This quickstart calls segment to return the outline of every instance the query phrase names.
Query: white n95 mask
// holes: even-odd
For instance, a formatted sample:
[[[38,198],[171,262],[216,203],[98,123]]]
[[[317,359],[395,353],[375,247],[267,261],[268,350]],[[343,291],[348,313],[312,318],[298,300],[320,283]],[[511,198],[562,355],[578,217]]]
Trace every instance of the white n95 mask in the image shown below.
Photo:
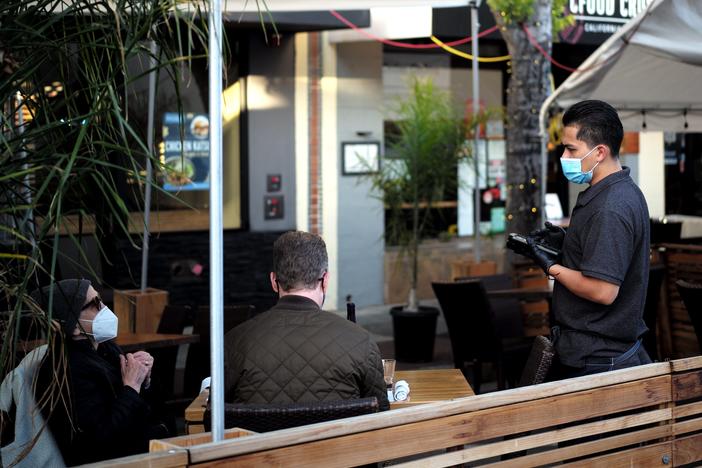
[[[93,336],[93,338],[98,344],[115,338],[117,336],[118,328],[118,318],[107,306],[103,306],[92,321],[92,333],[85,333]],[[86,321],[90,322],[90,320],[81,319],[81,321]]]

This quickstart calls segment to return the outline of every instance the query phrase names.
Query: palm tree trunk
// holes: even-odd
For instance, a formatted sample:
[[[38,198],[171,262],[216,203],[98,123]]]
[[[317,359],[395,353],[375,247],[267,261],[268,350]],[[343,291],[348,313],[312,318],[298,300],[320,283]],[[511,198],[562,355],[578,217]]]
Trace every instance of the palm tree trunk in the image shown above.
[[[534,47],[522,26],[528,27],[531,35],[550,56],[552,48],[552,37],[551,0],[533,0],[534,13],[527,23],[513,23],[506,25],[499,11],[493,13],[497,23],[502,26],[501,31],[511,56],[511,73],[507,93],[506,153],[507,161],[507,196],[506,211],[508,232],[528,233],[537,227],[544,201],[540,199],[541,185],[547,182],[541,179],[541,139],[539,135],[539,111],[542,104],[550,93],[550,83],[551,63]]]

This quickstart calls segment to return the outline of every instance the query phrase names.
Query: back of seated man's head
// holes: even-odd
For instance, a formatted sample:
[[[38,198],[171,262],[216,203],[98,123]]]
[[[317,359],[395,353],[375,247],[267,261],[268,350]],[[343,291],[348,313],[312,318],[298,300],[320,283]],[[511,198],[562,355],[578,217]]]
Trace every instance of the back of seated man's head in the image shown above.
[[[273,271],[271,275],[272,288],[282,295],[291,293],[296,294],[306,291],[318,291],[323,295],[326,291],[328,260],[325,242],[320,236],[311,233],[300,231],[289,231],[279,237],[275,242],[273,248]]]

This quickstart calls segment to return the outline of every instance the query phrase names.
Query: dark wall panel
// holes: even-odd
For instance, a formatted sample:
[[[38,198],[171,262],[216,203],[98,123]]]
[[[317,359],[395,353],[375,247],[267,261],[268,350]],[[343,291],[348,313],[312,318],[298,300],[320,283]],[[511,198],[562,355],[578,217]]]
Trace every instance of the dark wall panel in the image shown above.
[[[188,304],[196,306],[209,304],[209,232],[189,232],[155,235],[150,241],[149,272],[149,287],[168,290],[170,304]],[[281,233],[257,233],[237,231],[225,231],[223,239],[224,271],[224,304],[252,304],[260,311],[265,311],[276,303],[276,295],[270,288],[269,274],[272,262],[272,244]],[[140,279],[141,252],[125,241],[117,242],[117,259],[112,266],[104,266],[107,282],[116,289],[133,289],[138,287]]]

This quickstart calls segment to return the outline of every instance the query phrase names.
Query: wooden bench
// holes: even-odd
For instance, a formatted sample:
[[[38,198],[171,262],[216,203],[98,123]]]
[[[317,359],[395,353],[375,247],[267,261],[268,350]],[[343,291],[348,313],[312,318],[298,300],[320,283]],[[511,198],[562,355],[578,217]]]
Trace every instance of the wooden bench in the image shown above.
[[[341,467],[400,459],[401,466],[449,466],[464,463],[478,463],[504,467],[540,466],[563,462],[570,466],[677,466],[702,461],[702,356],[659,363],[591,376],[492,393],[262,434],[248,434],[244,431],[229,430],[230,439],[215,443],[201,443],[209,440],[209,434],[200,434],[161,441],[152,441],[152,449],[159,452],[105,462],[104,466],[255,466],[259,465]]]

